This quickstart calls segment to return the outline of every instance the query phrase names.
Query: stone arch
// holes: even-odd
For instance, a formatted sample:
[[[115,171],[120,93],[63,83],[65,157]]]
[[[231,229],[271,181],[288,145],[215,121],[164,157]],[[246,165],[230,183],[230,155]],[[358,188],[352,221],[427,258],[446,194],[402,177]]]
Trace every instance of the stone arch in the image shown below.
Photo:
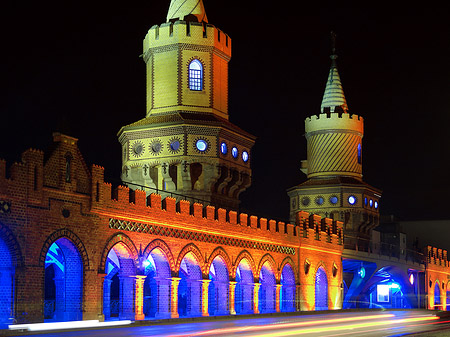
[[[329,306],[328,299],[329,301],[328,286],[328,282],[329,276],[326,271],[324,264],[320,262],[317,267],[314,276],[315,292],[315,310],[328,310]]]
[[[159,239],[155,239],[148,244],[143,253],[143,257],[146,258],[155,248],[159,248],[166,256],[170,269],[172,273],[173,274],[176,269],[174,258],[170,248],[163,240]]]
[[[201,316],[202,289],[202,285],[204,262],[200,250],[194,244],[190,243],[183,248],[179,255],[175,271],[179,279],[178,290],[178,313],[180,317],[193,316]]]
[[[285,265],[289,264],[293,271],[294,272],[295,280],[296,284],[298,281],[298,271],[296,266],[294,262],[290,256],[288,256],[284,258],[280,265],[280,269],[279,267],[280,273],[280,280],[278,281],[281,281],[281,274]]]
[[[260,284],[259,288],[258,299],[258,308],[260,313],[266,313],[275,312],[276,308],[276,295],[277,279],[279,279],[277,270],[275,261],[270,254],[266,254],[261,258],[260,264],[258,268],[258,272],[257,276]]]
[[[13,266],[15,267],[22,266],[23,264],[23,258],[21,250],[19,245],[12,231],[5,225],[1,222],[0,223],[0,236],[4,241],[10,252]]]
[[[181,263],[186,254],[191,253],[194,255],[198,262],[200,266],[202,273],[205,274],[204,267],[205,269],[205,263],[200,250],[199,249],[195,244],[191,243],[189,243],[182,249],[178,256],[178,257],[174,270],[175,273],[178,273],[180,268]]]
[[[223,259],[228,270],[229,276],[230,280],[231,279],[230,270],[231,272],[232,265],[231,260],[225,250],[221,247],[217,247],[211,254],[205,266],[205,272],[206,278],[208,274],[212,263],[214,259],[218,256],[219,256]]]
[[[296,275],[293,264],[291,259],[285,258],[280,269],[280,282],[281,287],[280,296],[280,309],[282,312],[295,311],[295,304],[296,284],[297,280]]]
[[[232,267],[231,273],[232,279],[236,279],[236,275],[237,269],[241,261],[241,260],[246,259],[248,262],[251,268],[254,278],[256,274],[256,266],[253,258],[250,253],[246,250],[242,250],[239,254],[235,260],[235,261]]]
[[[259,278],[263,265],[267,262],[269,263],[271,267],[276,280],[279,280],[277,266],[276,268],[276,263],[273,257],[268,253],[262,257],[258,266],[257,272],[255,276],[255,278],[257,277]]]
[[[49,250],[51,245],[59,239],[62,238],[68,238],[77,249],[80,255],[83,265],[84,271],[89,270],[89,261],[87,252],[84,245],[77,235],[68,229],[64,228],[59,230],[58,230],[53,233],[48,237],[44,243],[40,253],[39,260],[39,267],[45,267],[46,256]]]
[[[104,274],[105,270],[106,262],[109,251],[118,243],[123,243],[127,247],[130,252],[131,257],[136,261],[138,260],[138,252],[133,242],[126,234],[120,232],[111,236],[108,240],[102,253],[101,259],[99,267],[99,272]]]

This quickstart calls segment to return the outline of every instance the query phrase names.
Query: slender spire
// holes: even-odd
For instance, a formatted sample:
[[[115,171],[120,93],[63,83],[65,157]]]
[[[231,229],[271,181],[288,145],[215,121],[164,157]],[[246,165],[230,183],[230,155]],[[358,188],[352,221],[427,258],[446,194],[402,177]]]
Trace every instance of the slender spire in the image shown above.
[[[333,32],[331,32],[332,49],[332,53],[330,57],[332,61],[330,70],[321,106],[321,113],[325,113],[325,109],[329,108],[330,112],[335,112],[336,107],[340,107],[343,111],[343,112],[348,113],[348,108],[342,85],[339,74],[337,68],[336,60],[338,56],[336,54],[336,34]]]
[[[202,0],[171,0],[171,1],[167,16],[167,22],[174,20],[179,20],[192,21],[188,19],[195,17],[199,22],[208,22],[206,14]]]

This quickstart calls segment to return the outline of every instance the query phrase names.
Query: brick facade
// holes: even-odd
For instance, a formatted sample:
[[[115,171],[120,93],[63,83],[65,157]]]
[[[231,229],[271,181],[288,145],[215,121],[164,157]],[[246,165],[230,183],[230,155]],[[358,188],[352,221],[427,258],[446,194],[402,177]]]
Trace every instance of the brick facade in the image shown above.
[[[112,280],[108,280],[107,262],[113,249],[120,266],[119,318],[145,319],[142,307],[151,306],[156,317],[177,317],[189,310],[191,315],[235,314],[237,303],[239,312],[269,312],[293,310],[314,310],[314,271],[321,266],[327,272],[329,308],[335,309],[343,305],[339,290],[342,283],[342,223],[301,212],[295,224],[287,224],[236,212],[181,200],[152,194],[147,197],[145,192],[121,186],[113,189],[111,184],[104,181],[104,168],[94,165],[88,169],[77,147],[77,139],[55,133],[53,149],[47,153],[35,150],[25,150],[20,163],[13,163],[7,179],[5,162],[0,160],[0,200],[9,206],[8,211],[0,213],[0,231],[4,256],[9,259],[5,264],[15,271],[11,288],[11,298],[2,302],[10,303],[9,316],[20,322],[40,322],[44,320],[45,284],[45,269],[50,248],[55,242],[65,253],[65,302],[58,320],[67,320],[78,316],[67,300],[77,288],[68,285],[76,279],[81,289],[80,311],[83,319],[105,319],[105,309],[111,310],[110,296]],[[157,272],[152,274],[144,266],[151,260],[156,266]],[[155,289],[153,300],[146,299],[147,289]],[[181,277],[181,268],[190,275],[187,281]],[[69,276],[77,267],[81,276]],[[306,274],[305,263],[312,265]],[[186,308],[179,309],[179,299]],[[185,299],[187,288],[192,295]],[[217,302],[214,310],[209,302]],[[74,261],[80,265],[72,267]],[[180,282],[182,291],[178,294]]]

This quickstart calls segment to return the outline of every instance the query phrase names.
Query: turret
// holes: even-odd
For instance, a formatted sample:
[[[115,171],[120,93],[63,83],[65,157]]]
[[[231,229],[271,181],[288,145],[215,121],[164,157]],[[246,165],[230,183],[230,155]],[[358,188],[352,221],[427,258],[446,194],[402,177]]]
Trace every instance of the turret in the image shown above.
[[[143,58],[146,64],[147,76],[147,110],[144,119],[123,127],[118,134],[123,153],[122,178],[123,182],[132,188],[147,189],[148,194],[156,190],[169,192],[181,199],[188,197],[220,207],[237,209],[239,202],[239,195],[251,184],[250,152],[256,138],[228,121],[228,63],[231,58],[231,39],[223,32],[208,22],[202,1],[172,0],[169,9],[166,23],[151,27],[144,40]]]
[[[364,122],[363,117],[350,113],[344,93],[336,62],[337,58],[333,35],[333,45],[331,59],[331,65],[319,114],[308,117],[305,121],[305,135],[307,142],[307,159],[301,162],[301,171],[307,175],[307,181],[288,190],[291,203],[291,220],[298,211],[304,211],[339,220],[344,222],[344,231],[350,243],[352,237],[370,240],[371,230],[379,225],[379,200],[382,192],[362,181],[362,140],[364,133]]]

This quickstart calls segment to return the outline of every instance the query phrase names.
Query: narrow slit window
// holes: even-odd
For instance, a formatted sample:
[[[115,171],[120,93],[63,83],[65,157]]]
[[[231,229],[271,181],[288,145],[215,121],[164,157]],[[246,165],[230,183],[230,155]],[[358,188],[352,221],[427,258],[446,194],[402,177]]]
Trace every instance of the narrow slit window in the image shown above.
[[[190,90],[195,91],[202,91],[203,87],[203,67],[200,61],[196,59],[189,64],[189,86]]]
[[[357,158],[358,164],[361,164],[362,162],[362,148],[360,142],[357,147]]]

